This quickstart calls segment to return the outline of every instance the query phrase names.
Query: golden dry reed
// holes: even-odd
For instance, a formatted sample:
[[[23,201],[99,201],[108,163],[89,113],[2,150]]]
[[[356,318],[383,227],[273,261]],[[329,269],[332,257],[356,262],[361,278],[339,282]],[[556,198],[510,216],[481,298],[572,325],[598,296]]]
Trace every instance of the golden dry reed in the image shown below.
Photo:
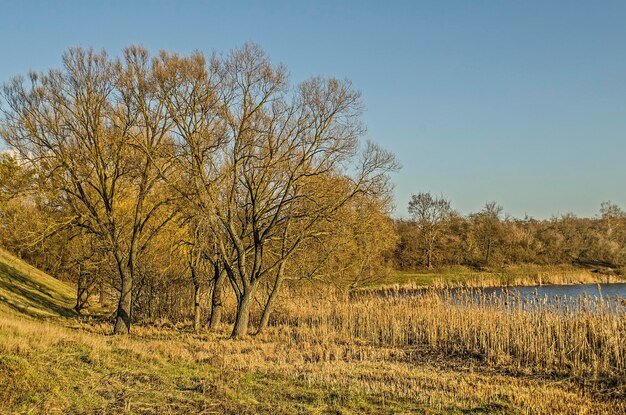
[[[289,331],[294,340],[308,342],[364,342],[373,346],[404,347],[423,347],[447,354],[474,357],[488,364],[517,369],[526,373],[556,374],[626,384],[626,306],[622,300],[587,297],[575,302],[552,299],[535,299],[530,301],[517,297],[488,296],[476,291],[445,291],[433,290],[413,291],[387,290],[349,297],[329,294],[325,299],[306,297],[285,302],[275,316],[273,324]]]

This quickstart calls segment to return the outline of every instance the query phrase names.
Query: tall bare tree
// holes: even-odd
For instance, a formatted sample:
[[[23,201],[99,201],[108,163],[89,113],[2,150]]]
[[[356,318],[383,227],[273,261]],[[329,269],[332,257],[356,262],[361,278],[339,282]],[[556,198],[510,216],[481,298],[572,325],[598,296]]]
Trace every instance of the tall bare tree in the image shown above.
[[[330,79],[314,78],[291,89],[284,67],[273,65],[258,45],[248,44],[222,59],[213,58],[207,66],[199,54],[184,58],[162,55],[164,64],[175,60],[177,69],[161,78],[180,144],[177,160],[185,174],[175,186],[211,227],[226,273],[237,299],[237,313],[232,335],[239,338],[248,332],[251,304],[261,281],[274,278],[276,290],[280,287],[288,259],[302,242],[316,234],[316,224],[357,194],[381,188],[386,181],[386,173],[395,166],[393,156],[370,143],[361,158],[357,160],[359,135],[364,131],[359,121],[360,107],[359,94],[346,82]],[[346,183],[343,187],[326,186],[324,181],[339,179]],[[350,162],[352,175],[345,173]],[[266,308],[269,312],[272,302],[271,297]]]
[[[120,293],[114,330],[119,335],[130,331],[133,281],[138,258],[160,228],[173,217],[174,212],[168,209],[168,194],[161,187],[161,171],[166,170],[172,146],[168,137],[170,122],[165,106],[158,98],[153,68],[146,50],[138,47],[126,48],[122,61],[112,60],[105,54],[78,48],[71,49],[63,55],[63,68],[40,74],[30,73],[27,81],[17,77],[3,88],[4,101],[2,127],[2,138],[39,169],[38,176],[47,178],[44,185],[56,191],[59,199],[67,205],[74,225],[82,227],[102,240],[117,266]]]

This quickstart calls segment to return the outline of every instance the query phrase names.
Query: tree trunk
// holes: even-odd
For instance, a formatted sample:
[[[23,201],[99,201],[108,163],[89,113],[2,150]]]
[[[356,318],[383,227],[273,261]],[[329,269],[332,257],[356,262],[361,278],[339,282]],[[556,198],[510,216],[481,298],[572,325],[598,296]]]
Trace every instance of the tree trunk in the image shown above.
[[[220,268],[219,264],[217,262],[214,266],[214,280],[212,296],[211,309],[211,313],[209,323],[209,329],[214,330],[221,322],[222,314],[223,310],[222,297],[222,285],[224,278],[224,274]]]
[[[76,312],[80,314],[82,309],[86,307],[87,301],[87,278],[85,274],[82,269],[82,265],[79,264],[79,274],[77,284],[77,294],[76,303],[74,308]]]
[[[193,324],[193,328],[194,332],[198,332],[200,328],[201,322],[200,296],[200,283],[197,276],[196,271],[194,264],[190,261],[191,277],[194,289],[194,300],[193,313],[194,317]]]
[[[154,310],[153,306],[154,294],[154,284],[150,283],[149,289],[148,304],[148,311],[149,321],[153,322],[154,320]]]
[[[102,277],[100,277],[99,284],[99,303],[101,307],[104,307],[105,305],[105,298],[104,283]]]
[[[193,327],[195,332],[198,332],[200,328],[201,324],[201,320],[200,297],[200,289],[199,284],[194,284],[194,320]]]
[[[116,320],[114,328],[114,334],[129,334],[131,325],[132,288],[132,274],[127,271],[120,272],[122,281],[121,282],[122,284],[120,296],[116,313]]]
[[[251,308],[254,291],[253,286],[249,286],[242,294],[238,300],[237,312],[235,322],[231,336],[231,338],[241,338],[247,335]]]
[[[427,265],[428,269],[432,269],[432,248],[429,247],[427,255]]]
[[[435,247],[435,242],[436,236],[433,234],[429,234],[428,240],[427,243],[427,265],[429,269],[433,269],[433,254]]]
[[[276,279],[272,290],[269,296],[266,304],[264,308],[259,326],[256,334],[260,334],[267,326],[269,322],[270,315],[282,284],[284,276],[284,262],[280,264]]]

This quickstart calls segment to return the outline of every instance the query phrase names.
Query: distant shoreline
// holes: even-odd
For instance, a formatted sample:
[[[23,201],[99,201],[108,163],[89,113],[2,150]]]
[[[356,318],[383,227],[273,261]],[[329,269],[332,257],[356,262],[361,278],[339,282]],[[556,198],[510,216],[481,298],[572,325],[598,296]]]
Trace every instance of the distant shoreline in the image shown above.
[[[450,270],[413,272],[397,272],[395,276],[386,281],[382,280],[377,284],[370,286],[364,286],[357,289],[366,291],[375,290],[402,289],[407,290],[424,289],[491,288],[566,286],[603,284],[615,284],[626,283],[626,277],[619,275],[593,272],[587,269],[572,267],[568,269],[539,271],[534,272],[535,275],[522,274],[514,269],[510,274],[506,271],[468,271],[462,269],[456,272]]]

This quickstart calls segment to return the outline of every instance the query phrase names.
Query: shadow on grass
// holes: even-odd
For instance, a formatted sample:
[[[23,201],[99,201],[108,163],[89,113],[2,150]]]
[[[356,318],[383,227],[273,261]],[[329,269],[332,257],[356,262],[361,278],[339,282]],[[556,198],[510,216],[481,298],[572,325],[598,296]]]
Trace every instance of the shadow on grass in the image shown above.
[[[41,315],[34,310],[28,310],[29,306],[52,312],[64,317],[75,316],[75,311],[71,308],[53,301],[55,292],[41,284],[37,284],[23,275],[14,268],[0,262],[0,290],[5,290],[15,295],[24,299],[23,304],[19,304],[20,300],[13,302],[0,295],[0,301],[16,311],[34,317],[41,317]]]

